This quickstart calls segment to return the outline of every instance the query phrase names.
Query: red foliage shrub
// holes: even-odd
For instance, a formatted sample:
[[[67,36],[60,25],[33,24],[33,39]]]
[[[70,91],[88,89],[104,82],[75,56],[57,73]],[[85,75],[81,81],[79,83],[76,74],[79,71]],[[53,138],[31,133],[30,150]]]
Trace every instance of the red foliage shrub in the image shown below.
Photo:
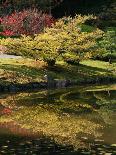
[[[9,35],[7,34],[18,35],[24,34],[28,35],[31,35],[39,33],[43,31],[44,27],[50,27],[54,22],[54,20],[52,16],[45,14],[41,13],[43,12],[38,12],[35,8],[34,10],[24,10],[20,12],[15,12],[10,15],[4,16],[0,21],[3,28],[4,34]]]
[[[0,18],[0,25],[2,21],[2,18]]]
[[[12,113],[12,109],[8,108],[4,108],[2,112],[2,114],[7,114],[8,115]]]
[[[0,32],[0,35],[8,37],[16,35],[11,31],[9,30],[4,30],[6,31]]]

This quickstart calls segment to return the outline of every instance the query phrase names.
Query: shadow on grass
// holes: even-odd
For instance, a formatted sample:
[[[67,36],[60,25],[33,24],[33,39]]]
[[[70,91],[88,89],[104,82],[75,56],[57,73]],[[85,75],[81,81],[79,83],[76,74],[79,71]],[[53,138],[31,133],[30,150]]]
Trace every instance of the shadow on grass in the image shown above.
[[[41,68],[39,69],[34,67],[23,65],[16,65],[6,64],[2,64],[1,66],[0,64],[0,69],[2,69],[6,71],[7,73],[7,71],[11,72],[16,73],[15,76],[20,77],[31,77],[33,79],[40,78],[40,80],[43,79],[44,75],[47,74],[52,78],[55,79],[69,79],[71,80],[76,79],[80,81],[83,79],[99,77],[108,76],[114,73],[112,72],[114,71],[109,71],[107,68],[105,69],[89,66],[83,65],[85,64],[73,65],[69,65],[63,64],[65,65],[60,65],[60,64],[50,68]]]
[[[63,65],[65,66],[59,65],[55,67],[49,68],[48,67],[48,71],[54,74],[54,73],[63,78],[63,77],[68,78],[74,79],[77,78],[85,78],[90,77],[94,76],[92,77],[106,75],[110,75],[108,74],[113,72],[112,71],[108,71],[110,70],[94,67],[88,66],[81,64],[77,65]],[[102,72],[102,75],[101,74]]]

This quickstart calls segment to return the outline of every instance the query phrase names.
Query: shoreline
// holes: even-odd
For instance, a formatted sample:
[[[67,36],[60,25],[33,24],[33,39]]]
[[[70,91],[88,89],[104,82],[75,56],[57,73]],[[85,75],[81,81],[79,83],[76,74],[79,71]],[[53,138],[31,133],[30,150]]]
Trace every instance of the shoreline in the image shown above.
[[[39,61],[35,62],[34,60],[30,59],[6,59],[2,58],[4,59],[0,59],[0,93],[5,92],[18,92],[31,90],[50,89],[59,88],[63,88],[71,86],[85,85],[92,84],[105,84],[116,83],[116,63],[110,64],[107,62],[91,60],[84,61],[79,65],[68,65],[65,63],[61,61],[57,62],[56,66],[55,66],[51,68],[47,68],[43,62]]]
[[[4,93],[8,92],[12,93],[13,92],[23,92],[33,90],[49,89],[55,89],[66,88],[72,86],[88,85],[92,85],[97,84],[101,85],[102,84],[116,84],[116,78],[110,77],[105,77],[107,78],[102,78],[91,80],[89,81],[88,79],[83,81],[77,82],[79,81],[73,80],[55,80],[51,82],[52,81],[48,82],[33,82],[21,84],[20,83],[18,84],[12,83],[8,85],[1,85],[0,83],[0,93]]]

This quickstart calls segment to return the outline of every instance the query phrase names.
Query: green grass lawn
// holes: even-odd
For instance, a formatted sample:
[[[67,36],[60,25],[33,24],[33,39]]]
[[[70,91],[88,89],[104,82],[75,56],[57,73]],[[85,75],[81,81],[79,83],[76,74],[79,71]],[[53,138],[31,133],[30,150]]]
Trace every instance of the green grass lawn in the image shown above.
[[[67,79],[76,81],[78,83],[84,81],[91,81],[95,79],[111,77],[116,78],[116,63],[110,64],[108,62],[96,61],[92,60],[88,60],[81,62],[81,64],[77,66],[69,65],[63,62],[58,62],[55,67],[51,68],[48,69],[45,63],[41,62],[37,62],[33,60],[29,59],[0,59],[0,84],[9,85],[7,84],[14,83],[22,83],[37,82],[44,81],[44,75],[47,74],[54,79]]]

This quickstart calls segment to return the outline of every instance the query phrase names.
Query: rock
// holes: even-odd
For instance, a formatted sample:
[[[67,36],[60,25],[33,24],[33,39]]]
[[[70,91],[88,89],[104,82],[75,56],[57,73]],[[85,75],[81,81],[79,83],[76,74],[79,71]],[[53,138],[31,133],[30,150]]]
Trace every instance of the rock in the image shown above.
[[[95,147],[100,147],[102,145],[100,144],[95,144],[94,143]]]
[[[97,148],[98,151],[102,151],[104,149],[102,148]]]
[[[1,152],[0,150],[1,153],[6,154],[7,152],[3,150]]]
[[[8,140],[5,142],[10,143],[10,141]]]
[[[7,144],[6,146],[2,146],[2,148],[8,148]]]
[[[32,144],[32,142],[31,141],[27,141],[26,144]]]
[[[104,155],[105,153],[105,151],[100,151],[100,153],[98,153]]]
[[[90,155],[92,153],[89,151],[87,152],[81,152],[82,155]]]
[[[81,137],[82,140],[87,140],[89,138],[85,137]]]
[[[104,142],[104,140],[100,139],[95,139],[95,142]]]
[[[24,143],[20,143],[19,146],[24,146],[26,144]]]
[[[111,147],[116,147],[116,144],[111,144]]]

